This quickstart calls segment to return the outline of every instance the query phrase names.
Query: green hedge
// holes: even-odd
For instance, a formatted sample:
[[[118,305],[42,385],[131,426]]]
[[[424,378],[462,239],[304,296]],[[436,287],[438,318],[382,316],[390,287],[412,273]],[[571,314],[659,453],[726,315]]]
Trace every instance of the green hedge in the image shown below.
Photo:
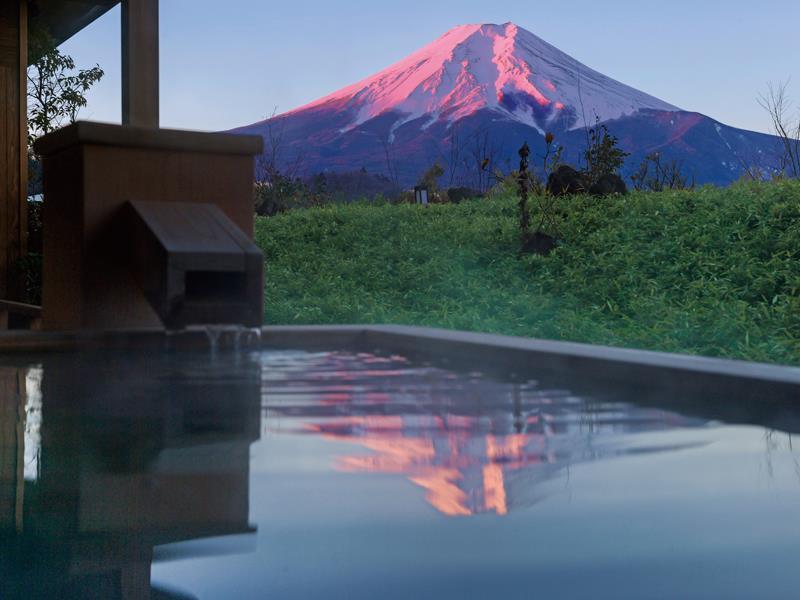
[[[560,248],[548,257],[518,256],[517,216],[514,198],[469,201],[458,205],[340,206],[315,208],[257,220],[256,238],[266,257],[266,323],[275,324],[389,323],[422,325],[784,363],[800,364],[800,186],[795,181],[658,193],[638,193],[599,200],[586,197],[565,198]]]

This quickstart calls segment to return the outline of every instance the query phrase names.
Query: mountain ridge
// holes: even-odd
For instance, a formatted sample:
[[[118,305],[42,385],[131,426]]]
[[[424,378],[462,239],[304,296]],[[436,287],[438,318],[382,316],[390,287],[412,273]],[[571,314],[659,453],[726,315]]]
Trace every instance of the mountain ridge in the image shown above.
[[[585,147],[585,129],[597,122],[609,125],[631,155],[628,170],[656,147],[667,157],[691,163],[697,182],[728,183],[742,175],[743,166],[756,160],[770,162],[766,157],[775,151],[774,142],[763,134],[734,130],[703,115],[686,111],[593,70],[532,33],[512,23],[461,25],[378,73],[289,112],[235,131],[265,134],[277,126],[290,154],[304,154],[310,161],[306,172],[363,168],[392,175],[392,170],[403,185],[413,184],[423,169],[453,153],[457,129],[464,139],[489,132],[493,136],[491,161],[498,167],[510,167],[520,140],[542,147],[544,133],[552,131],[567,148],[565,158],[576,162],[580,156],[581,136]],[[470,185],[467,159],[448,166],[450,180]],[[702,121],[705,138],[688,141]],[[635,122],[640,131],[630,131]],[[743,144],[737,136],[749,138]]]

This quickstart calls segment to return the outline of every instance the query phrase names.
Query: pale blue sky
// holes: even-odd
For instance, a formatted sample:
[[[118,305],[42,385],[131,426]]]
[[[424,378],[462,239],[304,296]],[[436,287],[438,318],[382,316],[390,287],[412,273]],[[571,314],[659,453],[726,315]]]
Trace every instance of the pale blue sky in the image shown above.
[[[794,96],[800,99],[800,0],[675,0],[656,3],[639,0],[540,2],[533,0],[405,0],[388,3],[381,0],[296,1],[234,0],[161,0],[161,101],[163,126],[210,130],[227,129],[257,121],[277,107],[282,111],[297,107],[383,69],[459,24],[515,22],[599,71],[685,109],[699,111],[730,125],[764,131],[770,126],[755,98],[769,81],[792,79]],[[108,74],[92,93],[84,119],[120,121],[119,12],[117,8],[62,46],[82,67],[99,62]]]

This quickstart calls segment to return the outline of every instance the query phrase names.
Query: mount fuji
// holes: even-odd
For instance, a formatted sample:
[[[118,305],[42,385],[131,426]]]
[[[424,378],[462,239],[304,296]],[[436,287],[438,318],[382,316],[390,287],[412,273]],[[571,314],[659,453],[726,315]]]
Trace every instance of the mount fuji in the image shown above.
[[[664,158],[683,161],[685,173],[692,175],[698,183],[727,184],[739,178],[747,165],[770,169],[777,161],[778,143],[773,136],[732,128],[703,115],[686,111],[610,78],[582,64],[531,33],[511,23],[460,26],[386,70],[307,105],[234,131],[264,135],[268,151],[279,150],[279,160],[301,166],[302,174],[360,170],[389,175],[404,185],[413,185],[430,165],[438,161],[445,169],[445,175],[452,184],[475,186],[481,170],[473,165],[489,160],[494,168],[509,169],[515,166],[516,151],[526,140],[537,153],[543,153],[545,133],[552,132],[565,150],[564,159],[576,163],[586,145],[586,128],[600,122],[619,139],[620,146],[630,154],[625,169],[629,174],[645,156],[658,151]],[[280,140],[279,148],[268,148]]]

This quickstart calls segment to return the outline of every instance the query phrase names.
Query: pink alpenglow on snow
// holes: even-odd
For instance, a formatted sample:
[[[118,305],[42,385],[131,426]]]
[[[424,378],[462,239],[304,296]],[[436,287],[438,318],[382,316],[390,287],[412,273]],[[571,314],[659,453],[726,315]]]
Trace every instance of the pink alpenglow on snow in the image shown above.
[[[434,162],[448,162],[447,182],[482,190],[487,181],[476,176],[466,155],[477,153],[493,155],[496,168],[506,169],[517,161],[519,147],[527,142],[535,153],[545,152],[548,131],[564,149],[563,161],[579,163],[586,140],[584,126],[594,127],[596,120],[607,126],[629,155],[628,165],[639,165],[652,151],[685,162],[697,183],[729,184],[743,175],[741,164],[761,164],[776,155],[778,140],[767,135],[733,129],[705,116],[683,110],[593,70],[533,34],[513,24],[459,25],[437,40],[377,74],[295,110],[261,122],[237,128],[236,132],[263,135],[268,145],[276,126],[281,132],[282,154],[286,168],[303,160],[303,177],[324,173],[367,173],[390,194],[397,188],[414,186]]]
[[[511,23],[501,25],[467,25],[456,27],[437,40],[378,74],[289,113],[293,114],[311,109],[336,106],[339,111],[346,110],[354,116],[343,131],[355,128],[374,118],[391,112],[398,115],[393,129],[424,116],[431,124],[441,119],[456,121],[483,109],[489,109],[542,131],[547,127],[549,120],[562,119],[566,110],[572,115],[568,128],[584,127],[585,122],[594,123],[595,118],[605,121],[634,113],[642,109],[677,111],[676,107],[607,77],[578,62],[531,33]]]

